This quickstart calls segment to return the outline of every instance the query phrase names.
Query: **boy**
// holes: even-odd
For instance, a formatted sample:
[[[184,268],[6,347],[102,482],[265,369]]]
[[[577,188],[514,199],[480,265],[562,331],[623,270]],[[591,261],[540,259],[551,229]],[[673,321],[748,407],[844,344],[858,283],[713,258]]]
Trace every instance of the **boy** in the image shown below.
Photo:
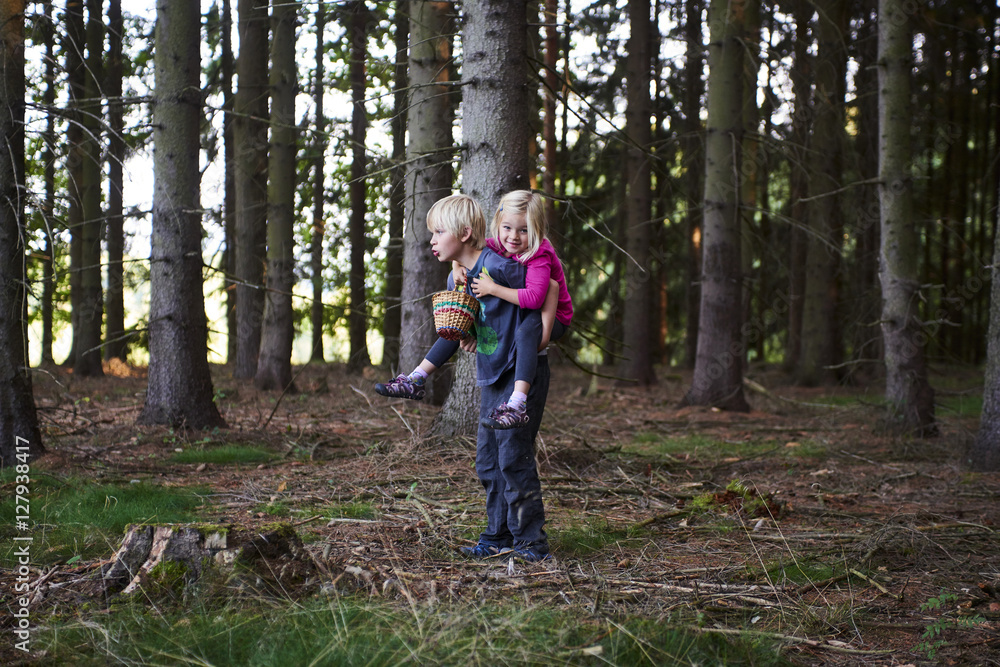
[[[493,430],[480,425],[477,438],[476,470],[486,493],[487,527],[475,546],[461,548],[463,555],[472,558],[486,558],[508,554],[531,563],[551,558],[544,528],[544,510],[534,454],[534,443],[544,410],[549,381],[548,357],[540,356],[528,400],[529,423],[521,429]],[[427,213],[427,225],[432,233],[431,248],[438,260],[444,262],[456,261],[465,268],[469,281],[485,274],[505,287],[524,288],[524,265],[484,248],[486,229],[485,216],[476,201],[465,195],[452,195],[436,202]],[[479,298],[481,306],[474,339],[462,341],[463,349],[477,352],[477,384],[483,389],[479,416],[485,421],[492,408],[513,392],[516,331],[521,319],[521,308],[492,295]],[[424,379],[453,354],[459,342],[440,340],[436,342],[427,356],[409,376],[401,375],[388,383],[375,385],[376,392],[384,396],[422,399]]]

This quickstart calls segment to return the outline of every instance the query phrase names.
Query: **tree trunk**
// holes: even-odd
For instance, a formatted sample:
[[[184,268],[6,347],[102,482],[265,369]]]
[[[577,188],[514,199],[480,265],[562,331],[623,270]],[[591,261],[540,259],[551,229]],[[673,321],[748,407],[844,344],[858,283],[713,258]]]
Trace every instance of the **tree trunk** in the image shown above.
[[[315,72],[313,96],[315,108],[315,120],[312,167],[313,171],[313,212],[310,263],[312,291],[311,316],[311,361],[321,362],[325,360],[323,341],[324,321],[323,287],[323,246],[325,235],[325,221],[324,217],[325,199],[325,151],[327,143],[326,126],[327,122],[324,113],[324,100],[326,89],[324,78],[326,9],[325,5],[319,4],[315,11],[316,46],[315,51]]]
[[[255,384],[259,390],[285,390],[292,387],[291,355],[294,333],[292,294],[294,286],[294,244],[296,157],[295,97],[297,85],[295,54],[295,35],[296,9],[294,3],[275,4],[272,10],[272,30],[270,88],[272,92],[271,115],[271,148],[268,163],[268,205],[266,294],[259,355]]]
[[[85,50],[85,28],[83,0],[66,0],[65,20],[65,41],[63,47],[67,80],[68,97],[66,114],[67,126],[66,132],[67,212],[66,224],[70,235],[70,269],[69,273],[72,339],[70,353],[64,362],[68,367],[73,367],[81,347],[80,340],[82,336],[80,317],[82,311],[81,276],[81,229],[83,221],[82,194],[82,175],[84,134],[81,122],[83,102],[86,94],[86,75],[83,57]]]
[[[237,63],[238,88],[235,100],[234,134],[236,149],[235,169],[236,221],[235,255],[237,352],[234,377],[245,379],[255,377],[259,355],[264,297],[262,286],[266,258],[268,113],[268,0],[238,0],[238,24],[240,35],[240,50]]]
[[[121,0],[110,0],[108,11],[109,48],[106,87],[108,99],[109,146],[108,167],[108,205],[106,234],[108,256],[106,314],[105,358],[126,361],[128,349],[125,330],[124,285],[124,207],[123,200],[125,147],[123,88],[122,82],[123,72],[122,54],[124,25],[121,8]]]
[[[545,194],[545,216],[550,239],[558,238],[561,232],[555,203],[556,189],[556,176],[558,171],[556,129],[556,98],[559,87],[559,81],[557,69],[560,48],[558,30],[558,0],[545,0],[543,21],[544,25],[544,55],[543,136],[544,148],[543,157],[544,169],[542,181],[542,189]]]
[[[839,362],[839,326],[837,322],[838,271],[843,240],[841,203],[843,138],[845,122],[844,104],[847,57],[845,36],[848,14],[845,0],[829,0],[819,14],[817,29],[818,54],[816,61],[813,126],[810,141],[809,177],[808,234],[806,245],[805,283],[800,354],[795,378],[803,385],[830,384],[838,378],[831,367]]]
[[[25,4],[23,0],[7,0],[0,3],[0,263],[0,321],[0,466],[25,466],[15,468],[18,474],[27,473],[27,463],[44,453],[39,430],[30,374],[27,367],[26,307],[26,253],[25,240],[27,236],[23,194],[25,186],[24,121],[25,101],[24,46],[24,20]]]
[[[919,282],[918,269],[918,238],[912,207],[913,176],[910,143],[910,125],[912,114],[910,87],[912,48],[910,19],[901,0],[879,0],[879,48],[878,71],[880,144],[879,149],[879,177],[881,220],[881,250],[880,277],[883,295],[882,328],[885,345],[887,424],[891,430],[920,435],[930,435],[936,432],[934,417],[934,393],[928,382],[924,348],[926,336],[922,333],[917,311]]]
[[[854,268],[849,274],[852,285],[851,290],[858,305],[846,321],[855,323],[850,336],[854,364],[848,371],[855,381],[871,377],[875,368],[874,361],[882,360],[881,340],[876,323],[880,320],[881,307],[878,283],[879,239],[879,206],[876,182],[878,173],[878,135],[877,66],[877,21],[871,17],[874,12],[874,0],[869,0],[865,5],[870,5],[868,16],[859,31],[858,48],[859,71],[854,82],[858,90],[871,91],[858,97],[858,134],[856,142],[859,175],[864,184],[859,187],[857,197],[857,212],[854,217],[857,246],[854,255]]]
[[[744,0],[712,0],[709,9],[710,36],[703,247],[703,269],[697,353],[692,386],[682,401],[683,405],[707,405],[729,410],[749,410],[742,389],[744,348],[741,337],[740,215],[738,210],[739,194],[737,176],[740,172],[739,152],[742,135],[743,34]]]
[[[382,365],[389,367],[398,360],[400,351],[401,321],[401,296],[403,288],[403,260],[404,248],[403,237],[405,214],[405,172],[407,111],[409,18],[406,12],[406,2],[401,0],[396,3],[394,23],[394,40],[396,49],[394,91],[394,110],[391,127],[393,145],[390,190],[388,234],[389,238],[386,251],[386,265]]]
[[[761,32],[761,13],[759,3],[744,3],[744,52],[742,93],[743,135],[740,148],[741,160],[738,207],[740,212],[741,228],[740,236],[742,284],[741,305],[743,322],[753,323],[753,308],[760,295],[759,286],[754,274],[755,241],[761,237],[757,223],[759,206],[758,191],[762,176],[764,148],[760,131],[761,115],[757,100],[760,68]],[[744,329],[742,337],[743,354],[740,362],[745,368],[748,360],[750,334],[753,330],[752,325]]]
[[[101,245],[103,220],[101,182],[102,171],[101,122],[102,112],[100,84],[103,67],[103,33],[102,0],[87,0],[85,98],[80,121],[83,129],[80,197],[82,206],[82,220],[80,224],[80,312],[78,318],[80,334],[73,369],[77,376],[103,376],[102,357],[103,291],[101,264]]]
[[[973,470],[983,472],[1000,471],[1000,234],[995,234],[993,260],[990,272],[992,280],[991,285],[987,353],[983,399],[983,406],[979,431],[968,453],[968,465]],[[1000,221],[1000,211],[996,214]]]
[[[55,262],[56,245],[54,232],[55,218],[56,185],[55,178],[56,113],[55,109],[56,89],[56,70],[55,29],[52,16],[53,3],[45,3],[44,38],[46,56],[45,75],[45,90],[43,95],[46,117],[46,127],[43,140],[45,148],[43,155],[45,192],[42,209],[45,243],[42,261],[43,280],[41,302],[42,324],[41,359],[43,364],[52,363],[54,302],[56,289]]]
[[[403,282],[401,296],[401,336],[398,364],[399,372],[407,373],[417,366],[437,338],[429,295],[443,288],[450,268],[439,262],[429,250],[430,233],[426,226],[426,214],[435,201],[450,194],[453,177],[450,150],[453,144],[452,129],[455,101],[451,79],[452,35],[454,28],[452,3],[413,0],[409,3],[410,39],[409,59],[410,89],[407,123],[408,136],[405,183],[405,226],[403,238]],[[447,384],[439,372],[428,378],[426,400],[439,405],[444,400]]]
[[[316,579],[316,563],[305,550],[300,539],[291,526],[281,525],[261,531],[250,531],[229,525],[205,526],[152,525],[144,524],[129,527],[120,547],[101,571],[101,595],[108,595],[141,593],[144,599],[179,598],[187,594],[191,585],[214,582],[232,584],[232,577],[244,578],[250,587],[266,586],[261,592],[286,594],[290,583],[303,581],[310,575]]]
[[[462,33],[464,56],[462,73],[463,89],[463,138],[462,181],[463,191],[477,200],[490,220],[501,196],[509,191],[530,188],[528,150],[532,134],[530,116],[532,105],[528,90],[527,29],[527,1],[478,0],[464,5]],[[475,361],[471,355],[460,355],[455,370],[455,383],[444,405],[434,432],[438,435],[471,434],[477,431],[479,417],[479,394],[469,392],[469,374],[475,375]]]
[[[138,423],[181,425],[193,428],[208,428],[225,425],[213,401],[213,388],[207,360],[207,325],[204,307],[201,239],[199,137],[202,108],[199,77],[200,13],[198,0],[175,0],[157,6],[154,108],[154,194],[152,222],[149,332],[150,354],[149,379],[145,404]]]
[[[629,255],[625,268],[624,331],[624,353],[619,374],[643,387],[656,383],[653,365],[653,331],[655,274],[650,251],[653,240],[651,177],[651,136],[650,119],[652,111],[650,96],[651,54],[650,0],[628,0],[630,31],[626,72],[627,87],[625,167],[626,182],[625,223],[626,249]]]
[[[237,284],[234,279],[236,272],[236,253],[235,249],[236,225],[236,200],[235,185],[236,155],[234,124],[235,101],[233,92],[234,60],[232,45],[232,0],[223,0],[220,26],[222,53],[222,73],[224,157],[225,161],[223,219],[225,246],[223,263],[225,274],[224,282],[226,298],[227,344],[227,363],[235,363],[237,356]]]
[[[789,271],[787,322],[788,335],[785,346],[784,368],[791,372],[798,368],[801,348],[805,283],[806,236],[802,228],[806,225],[808,185],[807,175],[808,171],[807,144],[812,112],[812,90],[810,73],[812,69],[811,38],[809,27],[812,7],[806,0],[794,0],[793,10],[795,21],[794,60],[790,75],[794,105],[788,154],[790,163],[789,176],[789,204],[788,215],[791,220],[788,245]]]
[[[686,307],[687,313],[685,348],[685,365],[692,368],[695,364],[699,324],[702,228],[701,202],[704,192],[704,176],[705,172],[703,147],[704,133],[700,116],[704,86],[703,78],[704,60],[702,29],[702,0],[685,0],[685,33],[686,49],[684,74],[685,90],[682,103],[684,120],[682,128],[681,147],[685,167],[684,184],[687,263]]]
[[[351,49],[350,76],[353,106],[351,139],[353,156],[349,189],[351,210],[349,225],[350,247],[350,267],[349,284],[350,306],[348,319],[350,349],[348,363],[348,370],[357,371],[371,364],[367,343],[367,304],[365,284],[366,228],[367,205],[366,190],[367,159],[366,146],[367,115],[365,108],[365,79],[367,47],[368,9],[365,2],[361,0],[347,5]]]

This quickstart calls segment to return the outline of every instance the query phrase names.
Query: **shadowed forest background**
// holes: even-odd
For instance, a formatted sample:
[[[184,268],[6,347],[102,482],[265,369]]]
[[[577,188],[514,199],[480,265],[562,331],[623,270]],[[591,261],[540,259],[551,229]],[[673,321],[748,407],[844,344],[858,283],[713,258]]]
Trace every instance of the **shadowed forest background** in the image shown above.
[[[30,592],[44,647],[16,660],[56,660],[78,649],[87,661],[270,663],[280,654],[208,654],[221,608],[239,626],[300,636],[303,661],[452,661],[505,627],[524,643],[491,644],[488,661],[525,662],[565,662],[779,664],[892,663],[892,653],[996,665],[1000,577],[995,566],[1000,427],[1000,254],[996,233],[1000,192],[1000,11],[994,2],[926,0],[723,0],[297,2],[176,0],[157,6],[111,0],[17,1],[0,5],[3,42],[0,165],[0,483],[11,496],[29,467],[38,531]],[[478,498],[469,466],[478,413],[473,356],[463,353],[429,385],[425,404],[402,406],[373,397],[372,384],[413,368],[435,339],[429,294],[443,288],[448,270],[429,253],[426,211],[437,200],[459,190],[478,199],[490,219],[501,194],[527,188],[545,195],[549,235],[563,262],[576,313],[570,333],[552,353],[557,378],[538,451],[558,566],[531,571],[455,563],[454,549],[474,535]],[[291,546],[249,579],[202,582],[161,573],[99,630],[80,621],[76,609],[123,599],[105,569],[129,524],[223,525],[266,534],[276,520]],[[402,644],[364,639],[353,620],[378,617]],[[291,607],[309,621],[284,626],[277,612]],[[432,613],[440,604],[468,617],[453,624]],[[170,615],[192,604],[200,610],[187,625]],[[15,584],[11,551],[2,558],[4,583]],[[274,611],[248,621],[248,598]],[[513,593],[524,608],[488,607]],[[0,534],[18,534],[6,509]],[[169,612],[147,616],[150,598]],[[691,548],[664,566],[679,542]],[[157,643],[182,626],[184,638]]]

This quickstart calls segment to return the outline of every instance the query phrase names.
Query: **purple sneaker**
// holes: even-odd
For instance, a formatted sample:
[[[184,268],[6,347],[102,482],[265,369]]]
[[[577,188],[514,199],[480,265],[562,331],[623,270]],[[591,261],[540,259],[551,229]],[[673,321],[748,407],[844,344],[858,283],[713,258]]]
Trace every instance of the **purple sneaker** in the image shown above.
[[[529,419],[525,405],[520,408],[514,408],[505,402],[492,411],[489,416],[481,420],[482,425],[495,430],[503,430],[516,428],[528,425]]]
[[[388,383],[377,383],[374,390],[380,395],[392,398],[405,398],[415,400],[421,400],[425,394],[425,388],[421,385],[419,385],[405,375],[400,375]]]

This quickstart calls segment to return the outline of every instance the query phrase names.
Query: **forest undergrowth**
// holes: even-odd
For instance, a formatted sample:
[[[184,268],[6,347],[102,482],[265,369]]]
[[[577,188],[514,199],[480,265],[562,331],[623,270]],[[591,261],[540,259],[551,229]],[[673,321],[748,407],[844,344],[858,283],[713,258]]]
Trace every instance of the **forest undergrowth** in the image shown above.
[[[484,523],[483,497],[473,468],[474,440],[425,438],[438,408],[413,401],[387,401],[371,390],[385,372],[349,375],[338,365],[300,368],[294,394],[259,393],[215,367],[216,400],[231,428],[206,432],[135,426],[145,387],[144,371],[115,364],[101,380],[79,380],[55,367],[36,372],[34,385],[49,454],[31,465],[31,654],[5,640],[0,656],[4,664],[593,664],[1000,665],[1000,475],[969,473],[961,461],[978,424],[982,376],[968,369],[935,369],[941,436],[929,440],[881,435],[879,386],[793,387],[777,370],[753,369],[748,373],[749,414],[677,407],[690,378],[676,369],[658,368],[659,384],[647,389],[624,387],[563,363],[557,366],[537,450],[554,561],[537,564],[465,561],[457,548],[474,542]],[[302,547],[301,563],[250,577],[157,582],[126,596],[94,587],[132,523],[216,525],[264,533],[279,524],[293,528]],[[0,577],[9,606],[16,577],[13,507],[3,504]],[[15,495],[13,470],[0,475],[6,499]],[[9,613],[0,621],[8,638],[16,621]]]

